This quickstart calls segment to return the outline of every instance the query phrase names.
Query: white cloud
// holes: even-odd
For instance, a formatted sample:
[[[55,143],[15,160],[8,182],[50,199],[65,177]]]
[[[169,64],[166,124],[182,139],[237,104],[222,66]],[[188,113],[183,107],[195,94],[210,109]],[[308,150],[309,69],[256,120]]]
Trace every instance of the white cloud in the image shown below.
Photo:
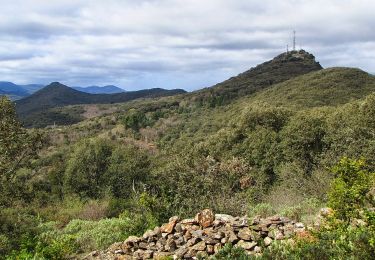
[[[1,11],[0,20],[0,80],[9,80],[19,83],[61,81],[70,85],[103,84],[115,84],[129,89],[149,87],[181,87],[192,89],[209,85],[227,78],[266,60],[270,59],[284,50],[286,44],[291,45],[291,30],[297,29],[298,45],[314,54],[323,66],[354,66],[369,71],[375,71],[375,35],[373,31],[375,20],[372,13],[375,8],[375,2],[368,0],[317,0],[313,1],[301,0],[275,1],[229,0],[163,0],[137,1],[109,0],[105,1],[83,0],[54,1],[36,0],[0,0]]]

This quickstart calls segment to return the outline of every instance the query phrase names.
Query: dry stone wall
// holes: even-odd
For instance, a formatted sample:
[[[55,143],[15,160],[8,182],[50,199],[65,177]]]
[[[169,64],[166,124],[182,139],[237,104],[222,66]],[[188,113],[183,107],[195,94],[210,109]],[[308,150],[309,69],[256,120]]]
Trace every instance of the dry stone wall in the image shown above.
[[[225,244],[230,243],[237,247],[241,247],[245,249],[248,254],[260,255],[265,247],[269,246],[276,240],[289,239],[297,233],[305,232],[305,227],[303,223],[296,223],[288,218],[276,216],[265,218],[256,217],[250,220],[246,217],[235,217],[223,214],[214,214],[211,210],[207,209],[199,213],[192,219],[185,219],[181,220],[176,216],[169,219],[169,222],[153,230],[149,230],[141,237],[131,236],[123,242],[114,244],[104,251],[96,251],[89,254],[85,259],[161,259],[169,256],[175,259],[196,259],[198,255],[205,256],[215,255]]]

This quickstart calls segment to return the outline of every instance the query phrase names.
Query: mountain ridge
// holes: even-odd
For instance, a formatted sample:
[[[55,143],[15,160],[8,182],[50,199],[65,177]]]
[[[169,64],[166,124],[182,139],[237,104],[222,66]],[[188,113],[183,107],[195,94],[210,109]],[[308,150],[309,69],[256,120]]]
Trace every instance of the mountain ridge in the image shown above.
[[[113,85],[98,86],[92,85],[94,86],[81,87],[77,86],[73,87],[72,88],[82,92],[84,92],[92,94],[112,94],[126,92],[124,89],[118,87]]]
[[[53,82],[44,88],[25,98],[19,100],[15,102],[17,112],[21,120],[25,120],[33,114],[45,112],[49,109],[64,106],[82,104],[99,104],[120,103],[125,102],[139,98],[149,98],[173,95],[185,93],[185,90],[179,89],[168,90],[157,88],[113,94],[94,94],[84,93],[57,82]]]
[[[304,50],[297,51],[293,51],[280,54],[268,61],[264,62],[222,82],[214,85],[191,93],[193,99],[201,103],[208,102],[212,105],[227,103],[234,99],[257,92],[262,89],[269,87],[273,85],[310,72],[323,69],[319,62],[315,61],[315,56]]]

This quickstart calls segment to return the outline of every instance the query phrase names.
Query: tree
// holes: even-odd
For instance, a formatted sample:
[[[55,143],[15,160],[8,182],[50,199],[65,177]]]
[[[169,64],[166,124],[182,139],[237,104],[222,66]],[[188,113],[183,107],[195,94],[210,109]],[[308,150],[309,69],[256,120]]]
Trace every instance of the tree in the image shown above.
[[[115,148],[109,160],[109,166],[106,179],[108,180],[112,195],[118,198],[129,198],[131,193],[135,191],[140,191],[137,188],[141,182],[145,182],[148,178],[150,161],[147,154],[143,152],[137,148],[132,146],[119,146]]]
[[[13,178],[16,171],[30,162],[30,159],[36,156],[38,151],[42,145],[42,135],[37,131],[28,131],[22,127],[21,123],[17,119],[15,108],[12,102],[7,97],[0,97],[0,187],[2,198],[0,198],[0,205],[4,202],[4,197],[12,194],[7,194],[12,191],[11,187],[8,188],[11,178]]]
[[[108,162],[112,152],[112,147],[109,141],[97,138],[98,139],[86,139],[76,144],[72,153],[67,163],[65,174],[64,187],[67,192],[73,192],[78,194],[82,197],[89,198],[97,198],[102,196],[107,183],[105,176],[105,173],[108,168]]]

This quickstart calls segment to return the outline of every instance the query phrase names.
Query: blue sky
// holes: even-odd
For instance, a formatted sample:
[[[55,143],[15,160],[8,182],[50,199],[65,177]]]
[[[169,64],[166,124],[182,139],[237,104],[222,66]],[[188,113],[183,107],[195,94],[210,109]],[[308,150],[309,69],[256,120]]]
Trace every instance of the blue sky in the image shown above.
[[[134,1],[118,0],[60,0],[0,0],[0,81],[12,81],[19,84],[32,83],[47,83],[57,80],[68,85],[105,85],[112,84],[131,90],[153,87],[195,89],[209,86],[235,75],[274,57],[285,50],[287,44],[292,45],[292,30],[297,30],[297,47],[302,48],[314,54],[324,67],[337,66],[358,67],[369,72],[375,72],[375,0],[284,0],[280,1],[270,0],[257,1],[247,0],[141,0]]]

